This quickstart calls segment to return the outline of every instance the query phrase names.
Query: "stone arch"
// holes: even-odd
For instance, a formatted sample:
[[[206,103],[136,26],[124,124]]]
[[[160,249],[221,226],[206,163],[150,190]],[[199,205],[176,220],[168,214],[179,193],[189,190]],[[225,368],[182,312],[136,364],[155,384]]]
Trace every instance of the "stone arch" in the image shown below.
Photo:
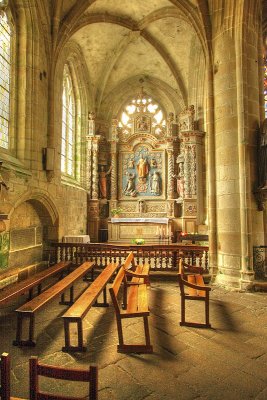
[[[58,240],[59,234],[59,213],[54,203],[46,192],[39,191],[28,191],[15,203],[9,213],[9,223],[10,241],[9,260],[8,265],[9,269],[20,268],[26,267],[30,265],[37,264],[49,259],[49,243],[53,240]]]

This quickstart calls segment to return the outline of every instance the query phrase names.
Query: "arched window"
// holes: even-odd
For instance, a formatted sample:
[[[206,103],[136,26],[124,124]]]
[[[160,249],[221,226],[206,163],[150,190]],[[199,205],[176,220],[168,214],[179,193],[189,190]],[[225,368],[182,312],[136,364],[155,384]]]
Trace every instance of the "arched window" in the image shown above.
[[[131,133],[136,132],[150,132],[156,135],[160,135],[165,128],[166,124],[165,114],[160,105],[148,95],[144,92],[142,88],[140,93],[136,96],[131,99],[124,107],[120,115],[118,125],[123,135],[126,137]]]
[[[75,177],[75,156],[76,136],[75,138],[76,124],[75,122],[76,118],[75,99],[73,87],[73,84],[69,67],[65,64],[63,75],[63,83],[62,106],[62,133],[61,156],[61,172],[70,176]]]
[[[0,15],[0,147],[8,149],[9,145],[9,122],[10,114],[10,83],[11,67],[10,69],[11,61],[11,29],[6,13],[2,12]]]

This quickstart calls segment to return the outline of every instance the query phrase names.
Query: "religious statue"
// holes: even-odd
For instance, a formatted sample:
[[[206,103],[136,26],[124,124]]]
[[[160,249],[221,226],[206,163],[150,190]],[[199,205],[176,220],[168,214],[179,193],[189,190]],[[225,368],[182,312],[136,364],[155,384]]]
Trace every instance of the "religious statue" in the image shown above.
[[[160,177],[159,172],[155,171],[151,177],[151,192],[156,195],[160,195]]]
[[[106,173],[104,165],[102,165],[100,166],[99,179],[99,186],[100,198],[105,199],[107,198],[107,177],[110,173],[112,169],[112,167],[111,166],[107,172]]]
[[[267,117],[263,122],[263,123],[262,129],[260,134],[259,153],[259,187],[262,189],[267,189]]]
[[[148,129],[148,124],[146,118],[147,117],[140,117],[142,118],[138,121],[137,126],[138,130],[141,131],[147,131]]]
[[[135,197],[136,193],[135,186],[135,175],[136,174],[127,172],[127,182],[126,186],[124,190],[125,195],[129,195]]]
[[[141,155],[137,165],[137,169],[139,178],[140,178],[145,181],[145,179],[148,174],[148,164],[146,159],[144,159],[142,153]]]
[[[139,213],[141,215],[146,212],[146,204],[145,200],[143,200],[139,199],[138,202],[137,206],[137,210]]]
[[[152,158],[150,162],[151,167],[156,168],[157,168],[157,162],[155,158]]]
[[[131,157],[128,161],[128,168],[134,168],[134,159],[132,158]]]

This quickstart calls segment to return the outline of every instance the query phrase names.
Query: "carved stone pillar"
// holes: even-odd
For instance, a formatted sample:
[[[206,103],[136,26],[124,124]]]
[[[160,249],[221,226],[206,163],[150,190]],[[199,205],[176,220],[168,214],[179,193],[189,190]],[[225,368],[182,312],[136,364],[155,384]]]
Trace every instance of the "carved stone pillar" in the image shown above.
[[[111,173],[111,199],[112,201],[117,200],[118,183],[117,182],[118,171],[117,170],[117,145],[118,139],[117,132],[118,120],[113,118],[112,123],[112,127],[111,154],[111,168],[112,166]]]
[[[167,153],[168,171],[167,192],[167,199],[169,200],[174,198],[174,154],[173,149],[167,149]]]
[[[197,225],[203,224],[203,195],[202,172],[202,140],[204,133],[199,131],[187,131],[185,132],[181,132],[181,139],[183,142],[183,155],[184,161],[182,171],[183,176],[184,192],[182,197],[183,213],[183,230],[189,232],[197,232]]]
[[[91,198],[94,200],[98,199],[98,162],[99,144],[100,136],[95,136],[92,141],[92,193]]]
[[[195,129],[194,113],[195,114],[194,106],[190,106],[182,112],[179,117],[179,123],[181,146],[181,153],[177,160],[179,164],[179,183],[181,186],[180,190],[181,192],[178,200],[182,205],[182,229],[187,232],[195,232],[198,230],[197,226],[203,223],[203,195],[202,172],[202,155],[203,157],[202,145],[204,133]]]
[[[88,136],[86,138],[86,168],[85,175],[86,179],[85,186],[90,199],[92,194],[91,191],[91,178],[92,160],[92,138]]]

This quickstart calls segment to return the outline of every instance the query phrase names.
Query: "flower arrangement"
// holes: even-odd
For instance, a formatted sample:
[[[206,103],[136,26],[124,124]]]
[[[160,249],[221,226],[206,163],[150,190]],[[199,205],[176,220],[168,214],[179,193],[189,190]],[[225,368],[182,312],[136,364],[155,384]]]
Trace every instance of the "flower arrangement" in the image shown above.
[[[138,245],[143,245],[145,242],[145,240],[141,238],[136,238],[138,239],[134,239],[133,238],[132,243]]]
[[[118,216],[123,212],[123,209],[119,207],[117,208],[111,209],[111,214],[113,217]]]

